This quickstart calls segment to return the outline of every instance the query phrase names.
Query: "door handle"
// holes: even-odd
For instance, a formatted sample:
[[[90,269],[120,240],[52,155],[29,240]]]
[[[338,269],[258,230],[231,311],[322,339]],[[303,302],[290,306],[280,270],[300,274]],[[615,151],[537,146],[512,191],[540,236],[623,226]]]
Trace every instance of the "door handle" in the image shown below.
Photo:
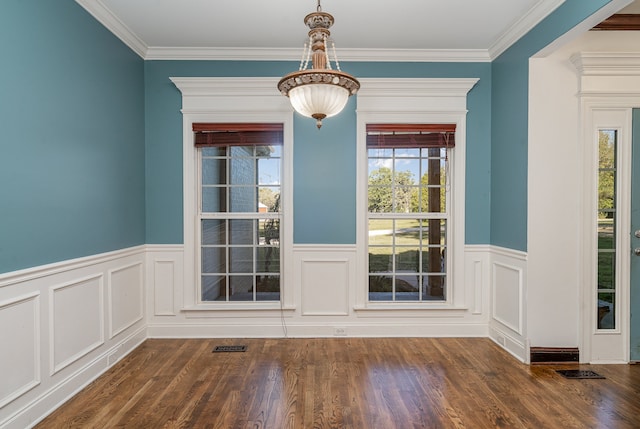
[[[636,248],[633,251],[636,256],[640,256],[640,247]]]

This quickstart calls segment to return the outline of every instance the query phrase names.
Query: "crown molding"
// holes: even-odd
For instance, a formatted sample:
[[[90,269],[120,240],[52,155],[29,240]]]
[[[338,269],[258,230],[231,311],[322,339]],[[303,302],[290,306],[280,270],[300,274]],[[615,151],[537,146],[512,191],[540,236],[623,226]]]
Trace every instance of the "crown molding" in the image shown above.
[[[222,60],[245,61],[298,61],[302,50],[295,48],[241,48],[223,47],[219,48],[197,47],[150,47],[105,6],[101,0],[74,0],[124,43],[145,60]],[[497,57],[563,3],[566,0],[541,0],[538,4],[512,26],[488,49],[341,49],[339,53],[341,61],[368,62],[490,62]]]
[[[137,54],[144,59],[148,49],[145,43],[133,32],[103,4],[101,0],[74,0],[81,6],[105,27]]]
[[[219,97],[226,96],[272,96],[284,99],[277,88],[278,77],[268,77],[264,78],[260,77],[170,77],[170,79],[181,92],[185,96],[192,96],[196,97],[209,96],[215,96]]]
[[[279,49],[269,48],[206,48],[184,47],[149,47],[144,58],[148,60],[218,60],[241,61],[299,61],[302,50],[295,48],[283,48]],[[339,49],[339,61],[362,62],[490,62],[488,50],[478,49],[458,50],[398,49]]]
[[[571,56],[570,60],[582,76],[640,76],[640,53],[636,52],[580,52]]]
[[[499,56],[526,34],[556,9],[563,4],[566,0],[542,0],[537,4],[525,15],[515,23],[497,39],[489,49],[490,62]]]

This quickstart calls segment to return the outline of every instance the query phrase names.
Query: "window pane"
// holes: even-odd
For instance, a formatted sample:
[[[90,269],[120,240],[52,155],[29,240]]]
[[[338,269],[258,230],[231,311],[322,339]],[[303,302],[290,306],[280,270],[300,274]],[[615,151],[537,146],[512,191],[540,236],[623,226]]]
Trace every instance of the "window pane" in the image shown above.
[[[229,247],[229,272],[234,273],[253,273],[253,252],[252,247]]]
[[[393,254],[394,256],[393,248],[389,247],[369,247],[369,272],[373,273],[386,272],[393,272]]]
[[[227,244],[226,239],[226,220],[207,219],[201,221],[202,228],[202,234],[201,243],[204,245],[222,245]]]
[[[613,209],[615,206],[615,171],[600,171],[598,176],[599,190],[599,202],[598,207],[600,210],[607,209]]]
[[[598,323],[597,325],[598,329],[615,329],[615,293],[598,293]]]
[[[256,184],[257,169],[256,166],[256,160],[252,158],[231,158],[229,161],[229,181],[231,185],[252,185]]]
[[[259,223],[258,244],[263,245],[279,245],[280,235],[280,221],[277,219],[268,219],[266,220],[260,220]]]
[[[392,278],[391,276],[369,276],[369,299],[374,300],[393,300],[392,290],[393,292]]]
[[[429,245],[432,246],[440,246],[445,245],[446,241],[446,220],[442,219],[429,219],[424,221],[423,228],[423,235],[422,240],[423,246]]]
[[[415,275],[411,276],[401,275],[396,277],[395,281],[396,285],[396,300],[403,301],[412,301],[419,300],[419,276]]]
[[[389,213],[393,211],[392,191],[391,187],[370,186],[368,194],[368,202],[369,212],[374,213]]]
[[[227,289],[226,279],[228,279],[224,276],[202,276],[202,301],[213,301],[226,300],[227,292],[226,287]]]
[[[422,268],[423,272],[428,273],[443,273],[446,271],[445,254],[445,249],[441,247],[432,247],[423,250],[422,257]]]
[[[256,300],[261,301],[278,301],[280,298],[280,276],[256,276]]]
[[[402,272],[403,273],[409,272],[414,273],[420,272],[420,253],[418,248],[402,247],[396,247],[396,261],[395,272],[398,273]]]
[[[617,158],[616,154],[617,146],[617,130],[601,130],[599,134],[598,149],[598,182],[597,186],[598,198],[597,225],[598,246],[597,255],[597,278],[598,302],[597,306],[598,322],[598,329],[615,329],[614,304],[617,290],[616,273],[616,263],[617,259],[616,244],[617,227],[616,223],[617,211],[616,201],[617,189]]]
[[[226,152],[227,148],[225,147],[202,147],[201,150],[202,157],[215,157],[226,156]]]
[[[615,272],[616,252],[599,252],[598,257],[598,289],[615,289]]]
[[[268,187],[258,187],[258,193],[259,201],[258,212],[263,213],[277,213],[281,211],[280,202],[280,187],[272,186]]]
[[[229,146],[230,157],[235,158],[250,158],[254,157],[254,146]]]
[[[369,219],[368,223],[368,227],[369,245],[376,245],[391,246],[393,243],[393,220],[377,219]]]
[[[419,245],[421,240],[421,232],[420,225],[418,220],[408,219],[404,219],[396,221],[396,230],[395,245]]]
[[[273,145],[271,146],[262,146],[256,147],[256,156],[260,157],[281,158],[282,156],[282,145]]]
[[[235,245],[250,245],[254,243],[253,239],[254,235],[254,231],[253,226],[258,221],[251,219],[233,219],[229,221],[229,232],[230,238],[229,243]]]
[[[393,154],[393,149],[387,148],[373,148],[367,150],[369,158],[380,158],[378,157],[387,158],[391,158]]]
[[[226,184],[226,159],[202,159],[202,185],[211,185]]]
[[[226,188],[221,187],[203,186],[202,191],[202,212],[210,213],[221,212],[227,212],[226,199]]]
[[[258,184],[263,185],[280,185],[280,179],[281,175],[280,168],[280,159],[265,158],[267,159],[258,159]]]
[[[444,293],[445,277],[437,275],[429,275],[423,277],[423,289],[426,295],[426,299],[433,300],[444,300],[445,298]]]
[[[615,250],[615,219],[598,218],[598,249],[604,249]]]
[[[403,148],[399,149],[394,149],[395,155],[397,157],[419,157],[420,155],[420,149],[416,148]]]
[[[201,269],[202,273],[226,273],[226,247],[203,247],[201,252],[202,256],[202,267]]]
[[[242,187],[230,187],[229,191],[230,195],[229,197],[230,201],[230,211],[234,213],[239,213],[244,212],[253,213],[257,212],[257,202],[256,187],[252,186],[244,186]]]
[[[256,248],[256,272],[263,273],[280,273],[280,249],[277,247],[265,246]]]
[[[400,213],[410,213],[411,211],[412,192],[415,188],[414,187],[397,185],[393,188],[394,208],[393,212]]]
[[[253,301],[253,276],[229,276],[230,294],[230,301]]]

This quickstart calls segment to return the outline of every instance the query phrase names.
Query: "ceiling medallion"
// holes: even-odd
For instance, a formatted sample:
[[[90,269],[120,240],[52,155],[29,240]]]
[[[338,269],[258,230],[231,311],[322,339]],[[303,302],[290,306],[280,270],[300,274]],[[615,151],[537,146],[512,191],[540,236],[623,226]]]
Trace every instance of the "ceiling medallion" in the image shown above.
[[[299,70],[283,77],[278,84],[278,88],[283,95],[288,96],[294,109],[302,115],[316,119],[318,130],[322,125],[322,120],[340,113],[345,106],[349,97],[359,91],[360,85],[357,79],[341,70],[335,51],[335,44],[329,39],[330,35],[329,29],[334,23],[333,16],[321,10],[320,0],[318,0],[317,11],[309,14],[304,19],[305,24],[310,28],[309,34],[309,41],[305,45]],[[335,71],[332,67],[327,42],[331,41],[335,66]],[[311,69],[307,68],[311,61]]]

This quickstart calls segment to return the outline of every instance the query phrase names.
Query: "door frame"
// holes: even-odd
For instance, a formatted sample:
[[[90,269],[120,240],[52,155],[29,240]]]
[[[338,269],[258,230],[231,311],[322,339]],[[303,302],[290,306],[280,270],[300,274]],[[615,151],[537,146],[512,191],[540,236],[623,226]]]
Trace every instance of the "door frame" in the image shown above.
[[[580,357],[581,362],[598,363],[629,363],[630,325],[630,233],[632,109],[640,107],[640,53],[590,52],[581,52],[572,56],[571,60],[580,73],[580,118],[582,165],[581,249],[580,298],[580,322],[581,335],[579,339]],[[617,281],[616,329],[606,331],[597,329],[596,259],[597,241],[596,224],[597,200],[597,129],[619,129],[618,140],[619,179],[618,198],[618,237],[617,241],[618,259],[615,271],[619,274]]]

